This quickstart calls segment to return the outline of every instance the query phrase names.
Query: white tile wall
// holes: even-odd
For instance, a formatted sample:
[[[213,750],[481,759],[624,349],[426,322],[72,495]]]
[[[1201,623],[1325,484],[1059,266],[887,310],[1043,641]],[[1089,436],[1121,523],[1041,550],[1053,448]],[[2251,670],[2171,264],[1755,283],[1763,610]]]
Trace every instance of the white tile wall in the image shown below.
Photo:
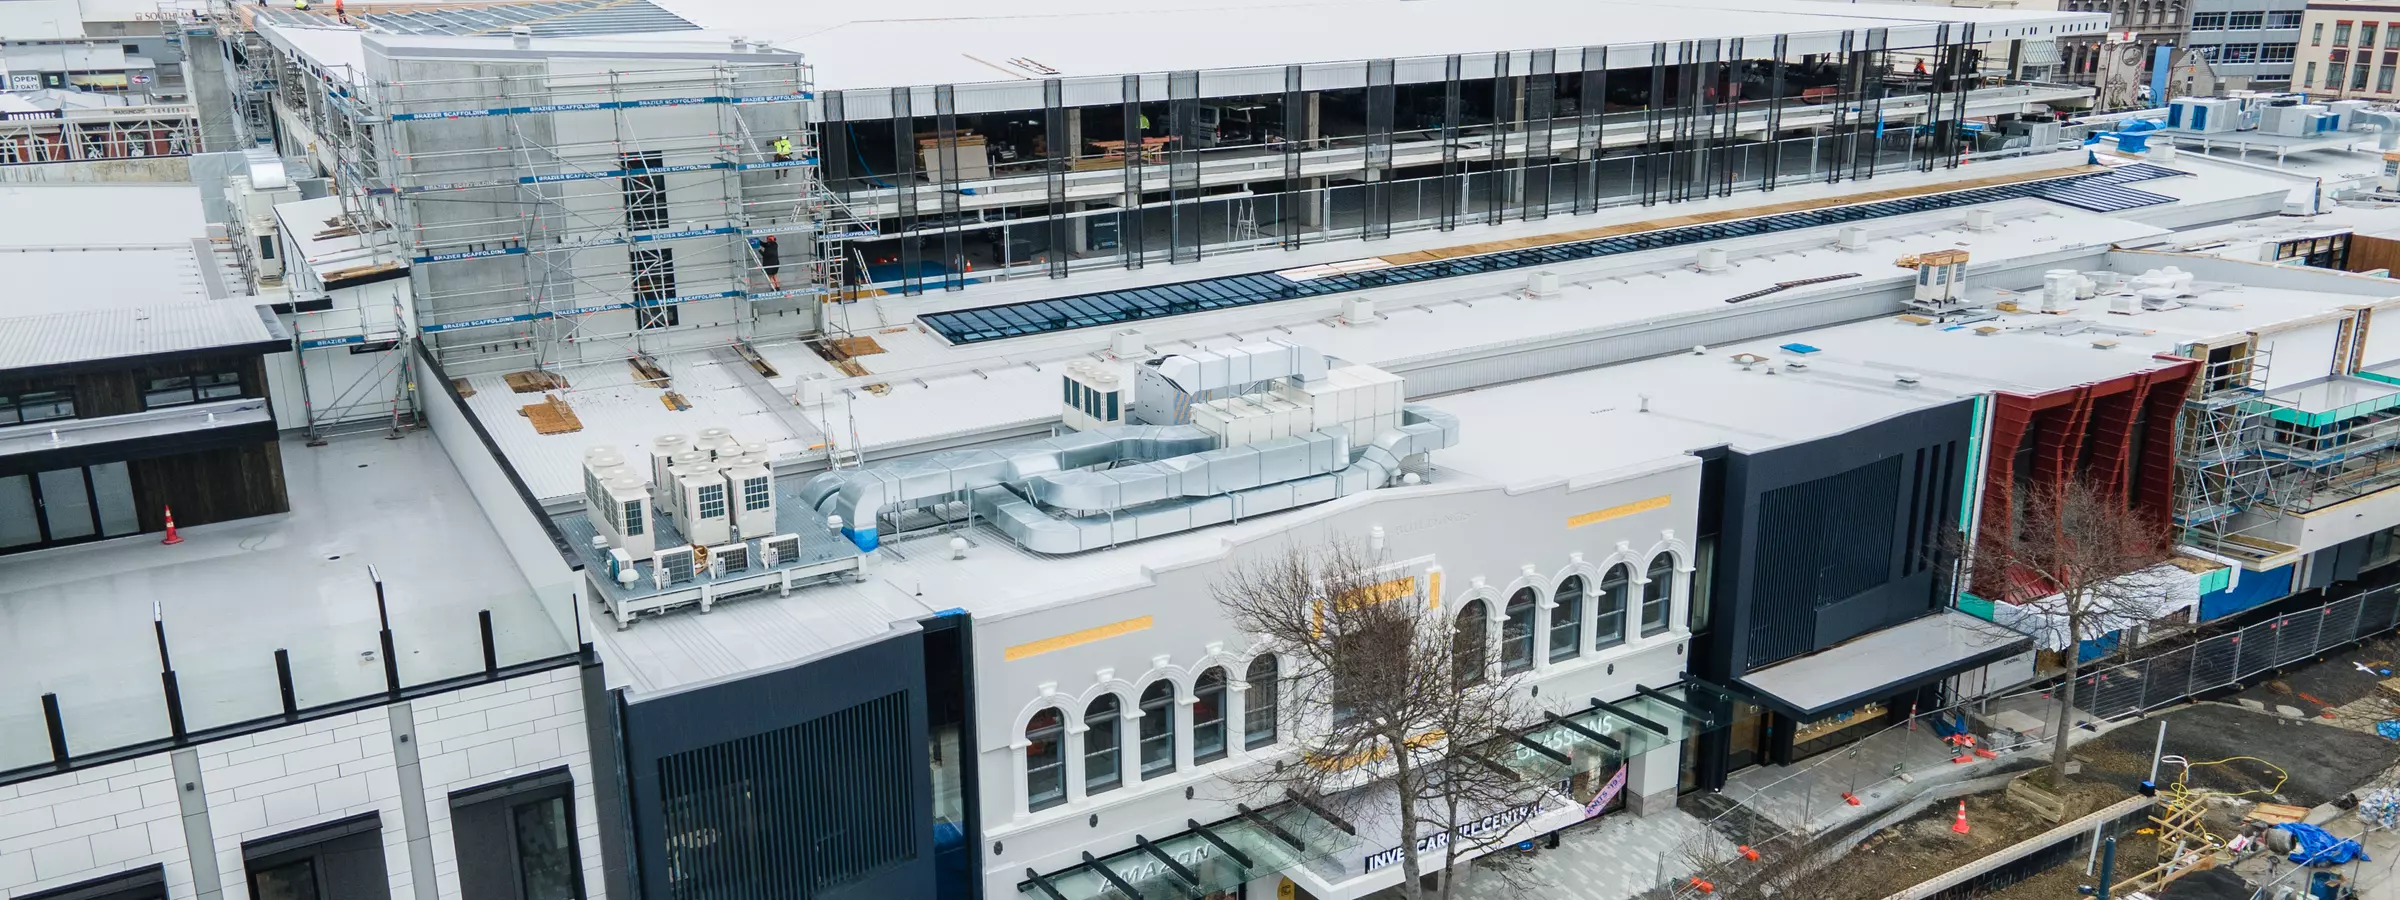
[[[435,873],[411,872],[388,709],[379,707],[212,742],[198,749],[225,900],[247,900],[241,843],[372,811],[380,815],[393,897],[410,900],[417,877],[433,877],[442,900],[460,897],[448,804],[449,793],[563,765],[573,773],[579,848],[584,858],[586,897],[599,898],[604,883],[578,669],[566,667],[412,701]],[[169,755],[164,753],[0,788],[0,900],[157,863],[164,864],[171,898],[196,897]]]

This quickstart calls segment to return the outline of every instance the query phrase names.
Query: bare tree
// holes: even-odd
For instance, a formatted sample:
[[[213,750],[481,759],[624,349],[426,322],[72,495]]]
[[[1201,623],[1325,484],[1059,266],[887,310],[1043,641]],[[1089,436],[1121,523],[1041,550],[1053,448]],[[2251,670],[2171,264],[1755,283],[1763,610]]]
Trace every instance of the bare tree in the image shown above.
[[[2018,499],[2016,522],[1984,523],[1971,559],[1974,585],[1989,597],[2016,603],[2041,630],[2035,636],[2045,644],[2064,644],[2065,679],[2056,693],[2060,709],[2052,747],[2051,782],[2054,788],[2065,783],[2083,641],[2153,622],[2170,606],[2169,584],[2165,580],[2134,574],[2163,560],[2172,542],[2168,528],[2127,503],[2123,493],[2077,479],[2056,487],[2035,486]]]
[[[1282,689],[1296,714],[1295,742],[1301,761],[1241,778],[1254,790],[1293,793],[1328,805],[1347,806],[1379,800],[1388,792],[1397,803],[1402,871],[1410,892],[1437,893],[1423,887],[1429,853],[1439,861],[1439,896],[1448,897],[1459,850],[1489,847],[1541,802],[1546,785],[1524,780],[1508,767],[1513,739],[1533,717],[1514,680],[1492,673],[1484,636],[1454,633],[1448,615],[1427,600],[1411,572],[1390,569],[1359,546],[1337,541],[1318,546],[1300,546],[1228,573],[1211,591],[1232,624],[1274,648],[1288,664]],[[1440,836],[1421,852],[1418,839]]]

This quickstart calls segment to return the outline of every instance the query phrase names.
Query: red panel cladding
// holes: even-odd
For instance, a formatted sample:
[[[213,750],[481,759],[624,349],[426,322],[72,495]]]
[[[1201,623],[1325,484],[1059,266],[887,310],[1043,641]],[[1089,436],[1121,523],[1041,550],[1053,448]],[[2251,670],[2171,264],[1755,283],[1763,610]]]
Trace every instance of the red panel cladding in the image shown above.
[[[2005,527],[2011,521],[2015,490],[2014,468],[2017,452],[2027,430],[2027,424],[2037,413],[2041,405],[2041,398],[1996,391],[1992,396],[1991,418],[1987,428],[1988,435],[1979,530],[1979,536],[1992,534],[1995,527]],[[2007,594],[2007,586],[1982,584],[1980,578],[1972,589],[1980,596],[1997,598]]]
[[[2178,366],[2156,372],[2146,392],[2146,421],[2144,445],[2136,450],[2143,455],[2139,481],[2131,486],[2133,504],[2162,528],[2172,522],[2176,478],[2175,457],[2180,442],[2181,414],[2183,406],[2201,370],[2201,364],[2195,360],[2183,360]]]
[[[2131,376],[2130,388],[2096,399],[2088,428],[2092,435],[2088,448],[2088,459],[2078,462],[2084,478],[2102,492],[2111,496],[2124,496],[2132,423],[2143,395],[2141,388],[2147,373]]]

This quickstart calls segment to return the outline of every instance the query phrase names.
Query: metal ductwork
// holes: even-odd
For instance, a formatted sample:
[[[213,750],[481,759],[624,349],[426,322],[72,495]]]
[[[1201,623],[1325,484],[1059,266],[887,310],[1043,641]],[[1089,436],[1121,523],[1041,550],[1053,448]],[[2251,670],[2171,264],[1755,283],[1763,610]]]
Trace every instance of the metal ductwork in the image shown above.
[[[820,473],[801,488],[801,500],[821,515],[842,517],[844,534],[865,551],[877,547],[876,519],[885,509],[953,498],[996,484],[1021,482],[1039,476],[1123,462],[1168,459],[1217,449],[1218,437],[1193,426],[1110,426],[1019,445],[947,452],[873,466]]]
[[[1339,435],[1339,428],[1229,449],[1260,451],[1248,459],[1201,454],[1212,459],[1168,459],[1151,465],[1179,468],[1180,484],[1189,490],[1205,484],[1228,490],[1070,516],[1054,514],[1005,486],[995,485],[972,492],[973,510],[1027,550],[1052,555],[1076,553],[1267,514],[1389,486],[1400,476],[1403,459],[1456,445],[1460,428],[1456,417],[1424,406],[1406,406],[1403,426],[1378,436],[1339,469],[1282,481],[1266,481],[1258,468],[1271,446]],[[1051,484],[1068,484],[1073,479],[1051,478]],[[1229,467],[1222,475],[1212,470],[1219,464]]]
[[[2400,149],[2400,115],[2390,111],[2359,110],[2350,114],[2356,121],[2376,123],[2379,127],[2379,149],[2386,152]]]

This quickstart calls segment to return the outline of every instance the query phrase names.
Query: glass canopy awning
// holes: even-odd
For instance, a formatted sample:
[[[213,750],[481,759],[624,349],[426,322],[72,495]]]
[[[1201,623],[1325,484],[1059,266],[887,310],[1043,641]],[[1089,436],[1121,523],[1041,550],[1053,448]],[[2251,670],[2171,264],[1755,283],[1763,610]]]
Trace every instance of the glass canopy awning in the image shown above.
[[[1255,878],[1328,859],[1356,845],[1354,826],[1314,803],[1295,797],[1259,810],[1240,805],[1236,816],[1205,824],[1187,819],[1187,830],[1155,840],[1136,834],[1136,846],[1100,858],[1085,852],[1081,864],[1046,874],[1029,869],[1017,888],[1022,896],[1047,900],[1185,900],[1234,889]]]
[[[1134,846],[1102,857],[1086,852],[1079,864],[1048,873],[1027,869],[1018,886],[1019,896],[1036,900],[1185,900],[1231,890],[1258,877],[1327,861],[1357,845],[1356,828],[1336,814],[1303,798],[1287,795],[1289,799],[1261,809],[1237,806],[1237,815],[1206,824],[1187,819],[1187,829],[1159,839],[1136,834]],[[1591,698],[1587,707],[1567,715],[1552,714],[1514,739],[1510,746],[1481,758],[1530,782],[1548,784],[1611,768],[1631,758],[1727,725],[1729,701],[1742,695],[1690,679],[1660,690],[1638,685],[1633,696],[1614,701]]]
[[[1739,698],[1729,690],[1689,680],[1660,690],[1638,685],[1634,696],[1613,701],[1590,698],[1586,708],[1570,714],[1547,714],[1545,722],[1525,731],[1499,762],[1529,781],[1558,782],[1577,775],[1610,769],[1623,761],[1725,726],[1727,717],[1725,700]]]

